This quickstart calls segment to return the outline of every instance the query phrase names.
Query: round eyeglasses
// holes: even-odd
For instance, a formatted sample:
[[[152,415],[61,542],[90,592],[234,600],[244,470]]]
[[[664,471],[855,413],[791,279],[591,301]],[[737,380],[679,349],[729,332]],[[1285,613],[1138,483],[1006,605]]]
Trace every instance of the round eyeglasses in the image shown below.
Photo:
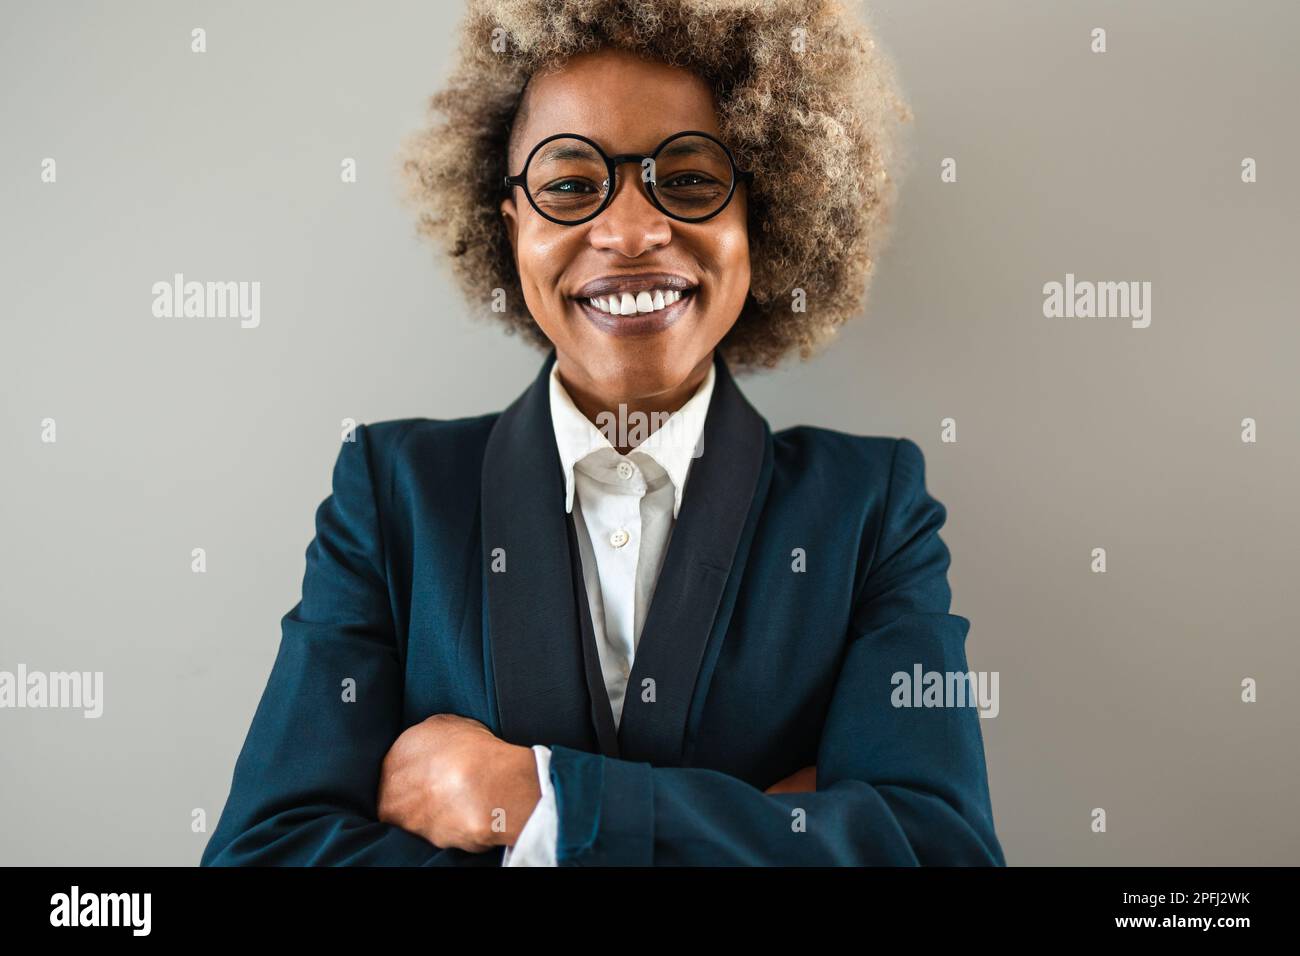
[[[732,199],[738,182],[752,183],[753,172],[739,169],[729,149],[712,135],[701,131],[687,130],[668,137],[649,154],[621,154],[610,157],[591,139],[577,134],[556,134],[543,139],[530,151],[521,174],[504,176],[503,185],[506,190],[521,185],[531,205],[542,217],[561,225],[577,225],[595,218],[612,202],[617,166],[632,162],[641,165],[647,195],[654,207],[675,220],[690,223],[703,222],[719,214]]]

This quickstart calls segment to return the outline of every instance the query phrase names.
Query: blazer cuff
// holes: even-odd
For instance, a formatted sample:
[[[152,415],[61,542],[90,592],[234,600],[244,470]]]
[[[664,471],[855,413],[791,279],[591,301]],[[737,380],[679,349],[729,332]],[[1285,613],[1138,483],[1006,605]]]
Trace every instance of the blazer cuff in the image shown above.
[[[535,757],[541,797],[522,830],[514,846],[506,846],[501,866],[514,867],[533,866],[556,867],[556,844],[557,822],[555,791],[550,779],[549,768],[551,757],[550,749],[535,744],[532,748]]]
[[[558,826],[556,855],[559,866],[653,866],[654,822],[654,800],[652,768],[650,764],[614,759],[557,745],[551,748],[550,774],[555,789]]]

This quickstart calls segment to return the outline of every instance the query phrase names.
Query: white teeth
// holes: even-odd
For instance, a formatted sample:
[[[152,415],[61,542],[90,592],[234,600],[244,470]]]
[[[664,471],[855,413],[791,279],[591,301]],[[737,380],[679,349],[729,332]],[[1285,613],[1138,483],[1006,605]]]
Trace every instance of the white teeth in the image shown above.
[[[649,290],[639,292],[634,297],[631,293],[612,294],[607,297],[589,297],[588,302],[595,308],[613,315],[624,315],[657,311],[673,304],[682,298],[682,293],[675,290]]]

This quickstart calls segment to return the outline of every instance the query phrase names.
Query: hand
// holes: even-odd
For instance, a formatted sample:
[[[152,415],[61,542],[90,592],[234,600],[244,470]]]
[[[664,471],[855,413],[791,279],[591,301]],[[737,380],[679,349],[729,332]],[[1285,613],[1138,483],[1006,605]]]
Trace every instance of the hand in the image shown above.
[[[481,722],[452,714],[437,714],[407,729],[395,741],[384,758],[379,782],[378,819],[421,836],[440,848],[454,847],[471,852],[483,852],[497,845],[512,844],[541,797],[532,748],[513,745],[499,739]]]
[[[808,766],[781,780],[764,791],[767,794],[798,792],[816,792],[816,766]]]

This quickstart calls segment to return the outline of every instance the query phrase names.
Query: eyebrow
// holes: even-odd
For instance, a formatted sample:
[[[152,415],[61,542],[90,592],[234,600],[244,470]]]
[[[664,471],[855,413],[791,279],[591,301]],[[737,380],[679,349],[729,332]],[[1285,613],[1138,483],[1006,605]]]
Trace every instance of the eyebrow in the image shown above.
[[[673,143],[659,155],[664,156],[703,154],[705,153],[717,155],[721,155],[721,151],[716,144],[708,141],[698,140],[678,140]]]
[[[669,145],[660,155],[668,157],[701,154],[721,155],[720,151],[715,144],[703,141],[678,140]],[[589,150],[582,147],[561,143],[545,147],[536,158],[547,160],[564,160],[590,158],[591,154]]]
[[[590,150],[571,145],[549,145],[538,154],[538,159],[555,159],[560,160],[590,158],[592,154]]]

